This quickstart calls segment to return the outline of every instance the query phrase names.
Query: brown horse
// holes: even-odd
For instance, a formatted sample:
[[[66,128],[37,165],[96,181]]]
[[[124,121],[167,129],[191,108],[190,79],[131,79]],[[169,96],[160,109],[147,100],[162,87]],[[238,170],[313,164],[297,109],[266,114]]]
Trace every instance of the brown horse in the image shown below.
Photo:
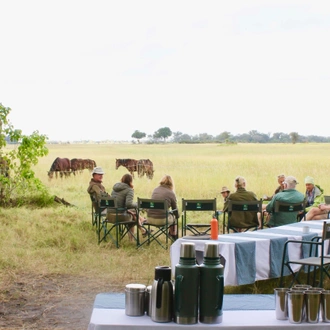
[[[71,170],[74,175],[79,171],[80,173],[85,169],[89,169],[87,170],[92,171],[94,167],[96,167],[97,166],[95,161],[91,159],[80,159],[75,158],[71,159]]]
[[[140,159],[137,164],[137,169],[139,178],[144,176],[144,173],[148,179],[152,179],[154,174],[153,164],[151,160],[147,159]]]
[[[49,179],[52,179],[55,172],[56,179],[58,176],[58,172],[61,178],[64,176],[66,177],[70,175],[71,173],[71,163],[70,159],[57,157],[54,161],[49,171],[48,170],[48,175]]]
[[[134,159],[116,159],[116,170],[121,166],[125,167],[130,173],[132,176],[133,178],[134,176],[134,172],[138,171],[137,170],[137,165],[138,161]]]

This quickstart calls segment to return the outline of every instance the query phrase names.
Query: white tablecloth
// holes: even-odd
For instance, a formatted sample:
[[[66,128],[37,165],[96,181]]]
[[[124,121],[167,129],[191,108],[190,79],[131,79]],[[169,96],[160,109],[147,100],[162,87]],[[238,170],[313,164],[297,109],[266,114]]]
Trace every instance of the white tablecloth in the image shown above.
[[[323,221],[329,222],[330,220],[319,220],[315,221],[301,222],[269,229],[265,229],[251,232],[220,235],[218,236],[219,252],[226,260],[224,272],[224,280],[225,286],[231,285],[233,286],[253,283],[257,280],[262,280],[277,277],[279,277],[280,265],[282,258],[284,243],[287,240],[309,240],[314,235],[320,235],[322,232]],[[174,277],[175,267],[179,262],[180,254],[180,247],[183,242],[194,242],[196,251],[204,251],[204,245],[209,240],[187,237],[181,238],[171,245],[171,266]],[[300,258],[303,252],[300,244],[290,244],[289,255],[290,259],[295,258]],[[303,226],[309,226],[310,230],[309,234],[303,234]],[[240,260],[236,259],[241,255]]]
[[[233,330],[234,329],[240,330],[241,329],[278,329],[279,327],[284,330],[287,329],[300,329],[302,328],[306,330],[320,329],[329,330],[329,323],[324,323],[320,322],[315,324],[304,323],[298,324],[292,324],[287,320],[276,320],[275,315],[275,310],[270,311],[268,310],[248,311],[244,310],[234,311],[227,311],[223,313],[223,319],[221,324],[203,324],[199,323],[194,325],[180,325],[173,322],[167,323],[159,323],[153,322],[149,316],[130,317],[125,315],[125,309],[94,309],[91,318],[88,330],[136,330],[155,329],[160,330],[190,328],[202,330],[213,329]]]

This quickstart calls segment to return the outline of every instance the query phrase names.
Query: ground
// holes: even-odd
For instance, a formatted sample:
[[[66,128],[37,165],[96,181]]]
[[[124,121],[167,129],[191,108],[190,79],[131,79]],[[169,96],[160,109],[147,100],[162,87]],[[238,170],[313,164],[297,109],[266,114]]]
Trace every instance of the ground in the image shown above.
[[[13,281],[9,284],[1,283],[0,300],[0,328],[3,329],[67,329],[87,329],[92,312],[95,296],[102,291],[101,289],[105,284],[100,280],[81,278],[65,275],[48,275],[44,276],[40,275],[35,276],[27,274],[21,274],[18,281]]]

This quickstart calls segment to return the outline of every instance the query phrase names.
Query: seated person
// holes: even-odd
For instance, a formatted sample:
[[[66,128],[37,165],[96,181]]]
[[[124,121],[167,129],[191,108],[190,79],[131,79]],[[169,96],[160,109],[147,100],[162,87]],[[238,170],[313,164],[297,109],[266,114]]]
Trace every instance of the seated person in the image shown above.
[[[293,203],[299,203],[304,201],[304,195],[295,189],[298,183],[295,177],[291,176],[287,176],[283,182],[284,190],[274,195],[271,201],[267,204],[266,209],[267,212],[270,213],[270,218],[267,224],[270,227],[280,226],[292,223],[297,222],[298,212],[275,212],[275,202],[277,201]]]
[[[173,224],[170,228],[169,233],[173,240],[175,240],[178,238],[177,229],[177,220],[179,217],[177,206],[177,200],[176,195],[174,191],[174,182],[171,176],[165,175],[159,183],[159,186],[154,189],[152,193],[151,199],[166,200],[168,204],[168,209],[173,211],[168,214],[168,223]],[[148,223],[158,225],[164,225],[166,220],[164,212],[161,210],[153,210],[149,209],[147,215],[147,219]]]
[[[318,208],[314,207],[308,212],[306,216],[306,220],[317,220],[330,219],[330,204],[319,204]],[[308,215],[310,214],[311,219],[307,219],[307,215]]]
[[[325,219],[328,217],[324,215],[328,213],[318,207],[320,206],[318,205],[326,203],[325,202],[323,192],[324,192],[322,188],[314,183],[314,179],[312,177],[308,176],[305,179],[306,192],[305,195],[307,203],[305,211],[306,211],[306,220],[310,220]],[[301,214],[300,216],[301,220],[303,218],[303,214]]]
[[[237,212],[233,211],[231,215],[230,222],[230,227],[235,229],[237,231],[242,231],[242,229],[251,227],[256,226],[260,227],[261,225],[258,219],[258,214],[255,212]],[[235,185],[236,192],[230,194],[227,200],[224,205],[224,212],[227,212],[228,208],[228,200],[237,201],[259,201],[255,193],[251,191],[246,191],[246,181],[244,177],[238,176],[235,180],[234,187]]]
[[[263,200],[268,201],[270,201],[273,197],[273,196],[279,192],[280,192],[284,190],[283,183],[285,180],[285,175],[283,174],[281,174],[277,176],[277,180],[279,185],[276,189],[273,195],[271,196],[267,196],[266,194],[263,198]]]
[[[119,221],[131,220],[130,219],[136,220],[137,215],[136,213],[137,203],[133,202],[134,197],[134,193],[133,178],[131,174],[125,174],[118,183],[114,184],[111,196],[112,197],[116,198],[117,208],[127,209],[127,213],[120,214]],[[143,223],[147,220],[140,216],[138,223],[138,227],[142,233],[144,238],[147,234],[146,229],[142,227]],[[113,219],[109,221],[115,222],[115,217],[110,214],[108,218]],[[131,239],[133,238],[134,226],[132,226],[131,231],[132,235],[130,235]]]
[[[102,194],[107,194],[105,188],[102,184],[102,180],[105,173],[101,167],[95,167],[92,172],[92,177],[89,183],[89,185],[87,191],[90,195],[93,205],[95,211],[98,212],[98,203],[100,199]],[[106,215],[106,211],[105,209],[105,213]]]
[[[279,185],[276,189],[273,195],[271,196],[266,196],[268,195],[263,196],[263,200],[266,201],[270,201],[274,196],[275,195],[279,192],[280,192],[284,190],[283,183],[285,180],[285,175],[283,174],[281,174],[277,176],[277,181]],[[269,215],[266,210],[266,208],[267,204],[263,204],[262,207],[262,213],[263,217],[266,217],[266,222],[270,221],[269,220]]]

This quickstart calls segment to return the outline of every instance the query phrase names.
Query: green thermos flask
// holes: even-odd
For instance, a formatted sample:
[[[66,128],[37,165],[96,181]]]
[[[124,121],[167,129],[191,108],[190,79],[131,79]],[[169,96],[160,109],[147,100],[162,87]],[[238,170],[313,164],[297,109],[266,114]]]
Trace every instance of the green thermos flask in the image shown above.
[[[224,282],[224,267],[220,263],[220,259],[218,243],[214,242],[209,242],[205,245],[203,262],[200,266],[200,306],[199,321],[202,323],[214,324],[222,322],[222,308],[223,304]]]
[[[178,263],[175,268],[175,280],[174,321],[179,324],[194,324],[198,322],[198,312],[199,290],[199,267],[196,262],[195,243],[186,242],[181,244],[180,251],[180,258]]]

